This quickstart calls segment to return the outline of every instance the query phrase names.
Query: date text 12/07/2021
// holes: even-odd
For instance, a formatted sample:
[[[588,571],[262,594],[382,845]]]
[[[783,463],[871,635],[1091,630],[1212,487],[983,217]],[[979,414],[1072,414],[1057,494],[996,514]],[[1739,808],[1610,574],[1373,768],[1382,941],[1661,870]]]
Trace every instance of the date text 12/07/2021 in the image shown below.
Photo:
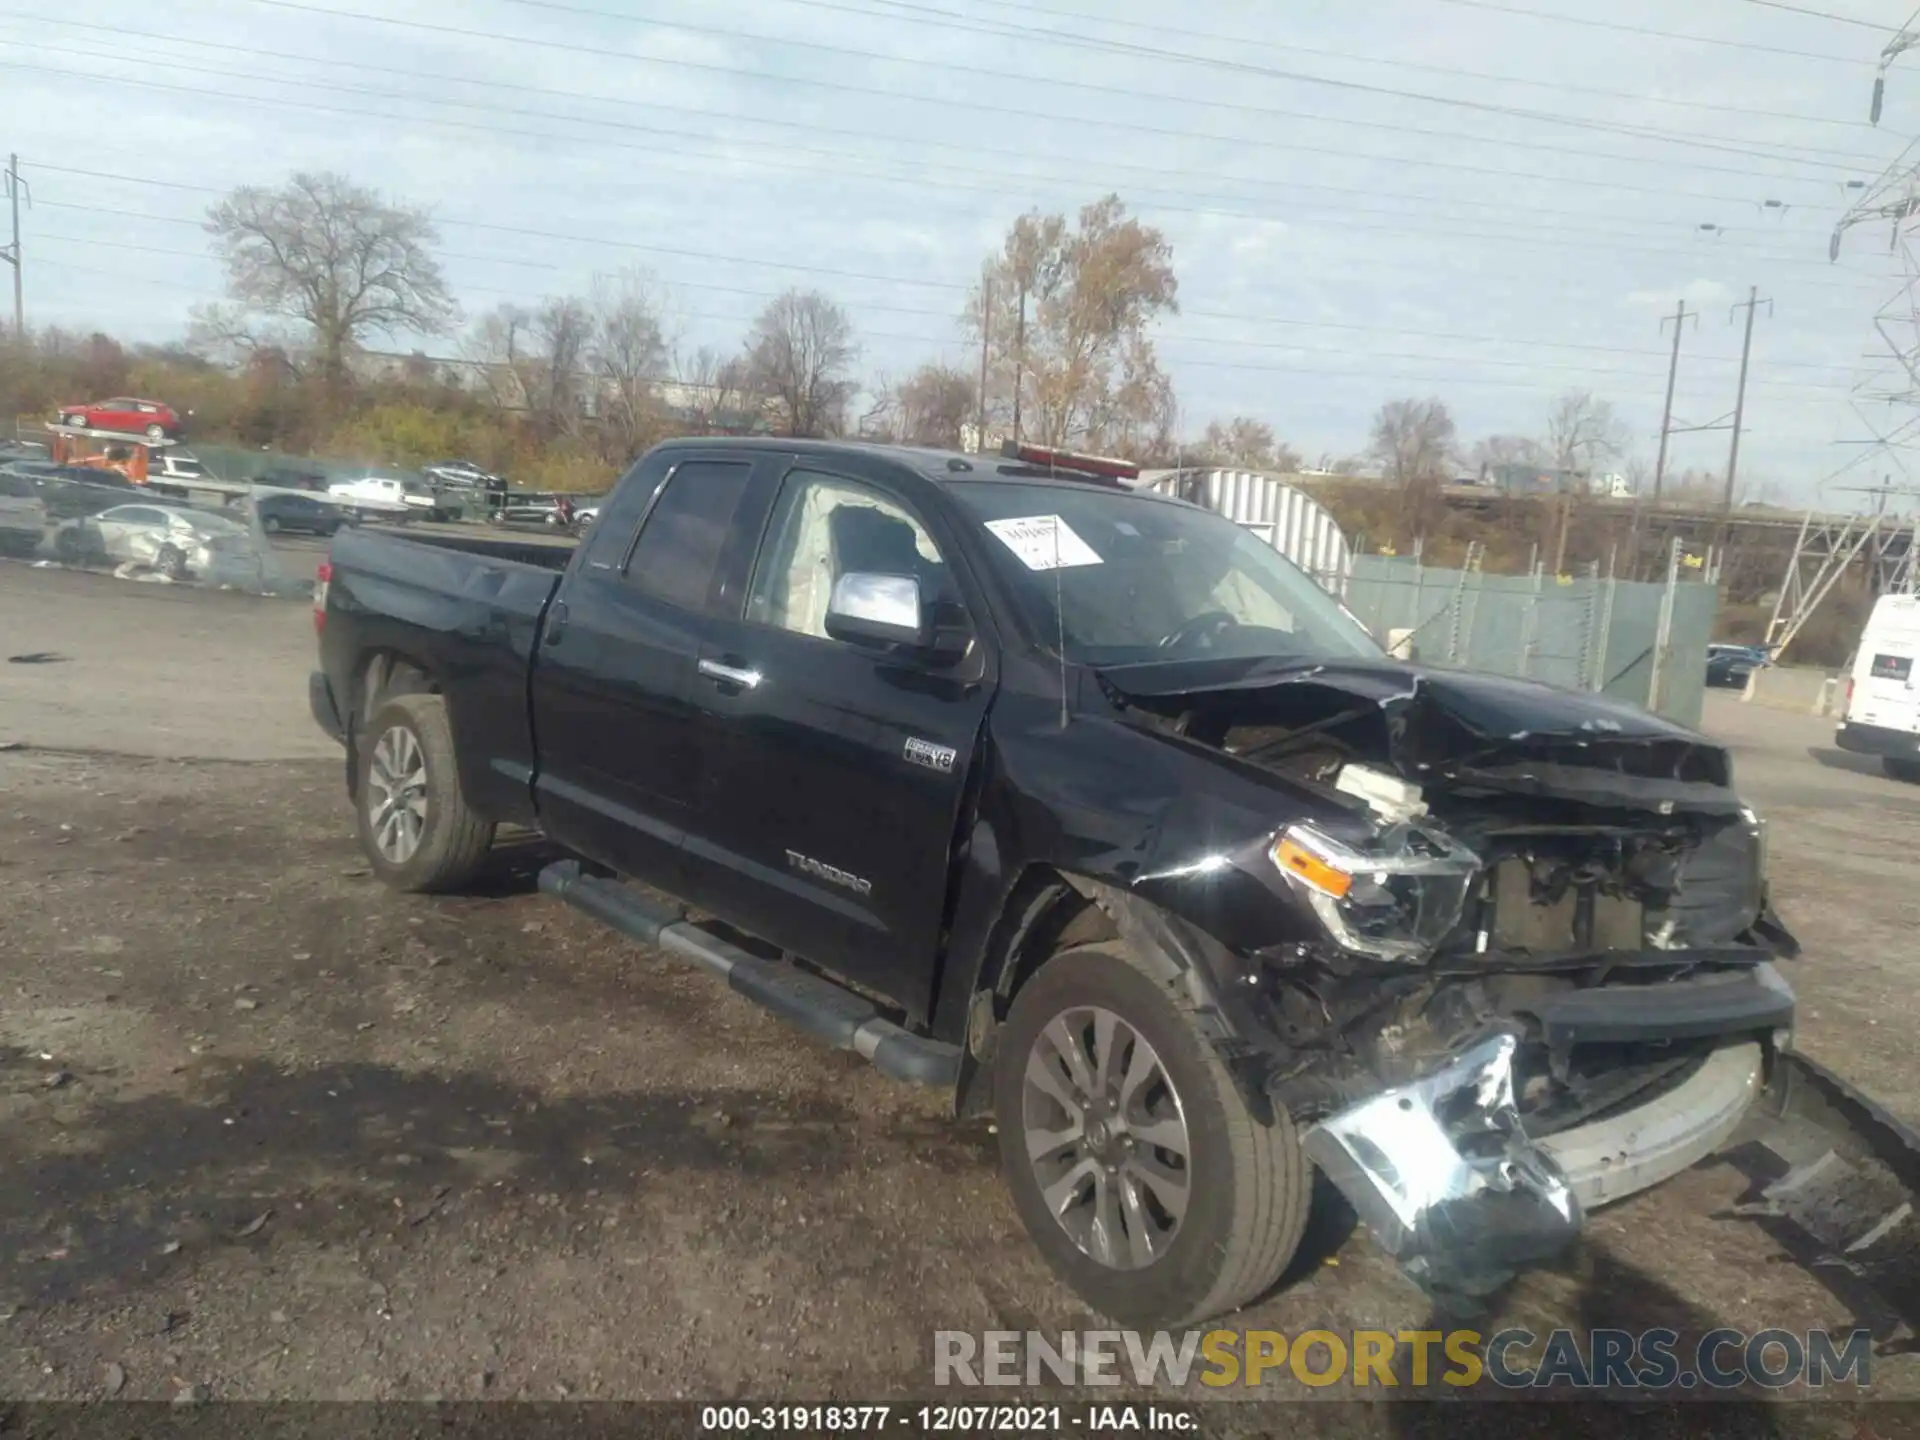
[[[901,1431],[919,1434],[1057,1434],[1192,1433],[1198,1430],[1198,1418],[1192,1407],[1139,1403],[1103,1403],[1080,1405],[815,1405],[709,1406],[701,1408],[700,1430],[709,1434],[890,1432]]]

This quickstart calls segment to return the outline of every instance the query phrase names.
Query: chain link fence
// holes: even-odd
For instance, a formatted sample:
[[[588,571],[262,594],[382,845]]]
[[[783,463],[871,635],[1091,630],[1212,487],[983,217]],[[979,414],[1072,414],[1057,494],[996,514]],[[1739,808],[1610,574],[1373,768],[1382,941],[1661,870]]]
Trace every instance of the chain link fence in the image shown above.
[[[1707,648],[1718,606],[1717,585],[1682,580],[1677,552],[1665,583],[1622,581],[1591,570],[1570,576],[1484,574],[1472,560],[1462,570],[1425,566],[1416,558],[1365,555],[1353,557],[1345,602],[1382,642],[1422,662],[1533,679],[1560,687],[1601,693],[1632,702],[1691,726],[1700,723],[1704,698]]]

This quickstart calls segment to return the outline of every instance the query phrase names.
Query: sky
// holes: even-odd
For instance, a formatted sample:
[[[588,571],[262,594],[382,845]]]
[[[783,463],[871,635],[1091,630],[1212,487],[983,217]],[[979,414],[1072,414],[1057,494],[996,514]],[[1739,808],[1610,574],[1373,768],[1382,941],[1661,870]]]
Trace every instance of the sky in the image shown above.
[[[1889,467],[1865,442],[1901,415],[1855,394],[1886,371],[1873,321],[1904,277],[1884,220],[1850,229],[1830,262],[1835,223],[1920,134],[1920,49],[1891,64],[1881,125],[1866,118],[1880,50],[1912,13],[1904,0],[1613,0],[1188,0],[418,0],[89,0],[82,14],[50,0],[0,0],[0,151],[16,151],[34,203],[22,216],[28,325],[104,330],[128,341],[180,339],[192,305],[218,298],[222,279],[201,227],[207,207],[229,189],[325,168],[433,213],[449,278],[466,314],[589,288],[598,274],[644,270],[666,291],[680,344],[734,350],[765,300],[791,285],[823,289],[849,309],[861,338],[863,374],[900,376],[925,360],[978,364],[958,316],[983,260],[1023,211],[1071,212],[1111,191],[1172,242],[1181,308],[1153,331],[1190,434],[1236,414],[1261,419],[1311,460],[1360,452],[1383,400],[1435,396],[1449,405],[1464,443],[1490,433],[1540,435],[1553,397],[1580,388],[1614,404],[1648,468],[1657,443],[1676,303],[1686,301],[1675,424],[1713,425],[1733,412],[1748,287],[1759,292],[1740,468],[1749,495],[1854,509],[1843,490]],[[1674,437],[1668,472],[1726,467],[1725,429]],[[456,354],[457,338],[395,344]]]

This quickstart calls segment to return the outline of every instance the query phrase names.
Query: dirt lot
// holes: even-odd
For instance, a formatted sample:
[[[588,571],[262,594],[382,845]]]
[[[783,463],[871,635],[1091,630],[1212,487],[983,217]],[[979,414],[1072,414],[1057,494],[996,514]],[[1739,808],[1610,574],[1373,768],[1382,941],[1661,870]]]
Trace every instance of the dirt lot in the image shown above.
[[[928,1393],[933,1331],[1098,1326],[1043,1270],[1002,1194],[985,1130],[950,1125],[941,1096],[891,1084],[854,1058],[822,1050],[680,964],[634,947],[531,891],[538,850],[504,854],[488,895],[439,901],[392,894],[369,879],[349,836],[336,753],[304,716],[311,629],[305,607],[0,565],[0,649],[56,658],[1,667],[0,762],[0,1396],[172,1398],[196,1385],[215,1397],[864,1398]],[[1920,1087],[1912,1057],[1920,796],[1829,752],[1826,723],[1715,700],[1708,726],[1735,744],[1744,788],[1770,820],[1780,908],[1803,938],[1804,1045],[1918,1122]],[[1847,1327],[1849,1313],[1750,1222],[1724,1214],[1744,1187],[1729,1169],[1709,1166],[1594,1218],[1590,1240],[1556,1272],[1528,1276],[1503,1301],[1494,1326]],[[1292,1281],[1235,1323],[1286,1330],[1423,1324],[1423,1303],[1374,1248],[1335,1224],[1314,1235]],[[1878,1364],[1875,1391],[1920,1396],[1915,1361]]]

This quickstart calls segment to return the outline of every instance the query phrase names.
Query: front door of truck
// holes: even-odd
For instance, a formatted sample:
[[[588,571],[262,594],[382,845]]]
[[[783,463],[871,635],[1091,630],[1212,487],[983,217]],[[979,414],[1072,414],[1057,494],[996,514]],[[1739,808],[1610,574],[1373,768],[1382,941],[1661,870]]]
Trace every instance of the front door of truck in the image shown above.
[[[701,720],[688,699],[694,664],[705,638],[710,597],[741,504],[747,497],[759,458],[703,452],[696,458],[657,457],[627,484],[603,523],[591,531],[549,610],[532,677],[534,731],[539,761],[533,789],[543,826],[554,839],[625,874],[677,891],[680,847],[698,791],[697,728]]]
[[[797,467],[781,481],[738,617],[716,622],[698,658],[692,690],[707,797],[692,820],[687,841],[687,879],[697,902],[752,933],[925,1016],[941,934],[950,858],[964,788],[991,693],[989,654],[977,637],[961,659],[937,664],[917,655],[882,652],[827,637],[824,621],[833,581],[844,572],[912,573],[953,620],[965,615],[960,589],[930,531],[899,498],[870,483]]]

